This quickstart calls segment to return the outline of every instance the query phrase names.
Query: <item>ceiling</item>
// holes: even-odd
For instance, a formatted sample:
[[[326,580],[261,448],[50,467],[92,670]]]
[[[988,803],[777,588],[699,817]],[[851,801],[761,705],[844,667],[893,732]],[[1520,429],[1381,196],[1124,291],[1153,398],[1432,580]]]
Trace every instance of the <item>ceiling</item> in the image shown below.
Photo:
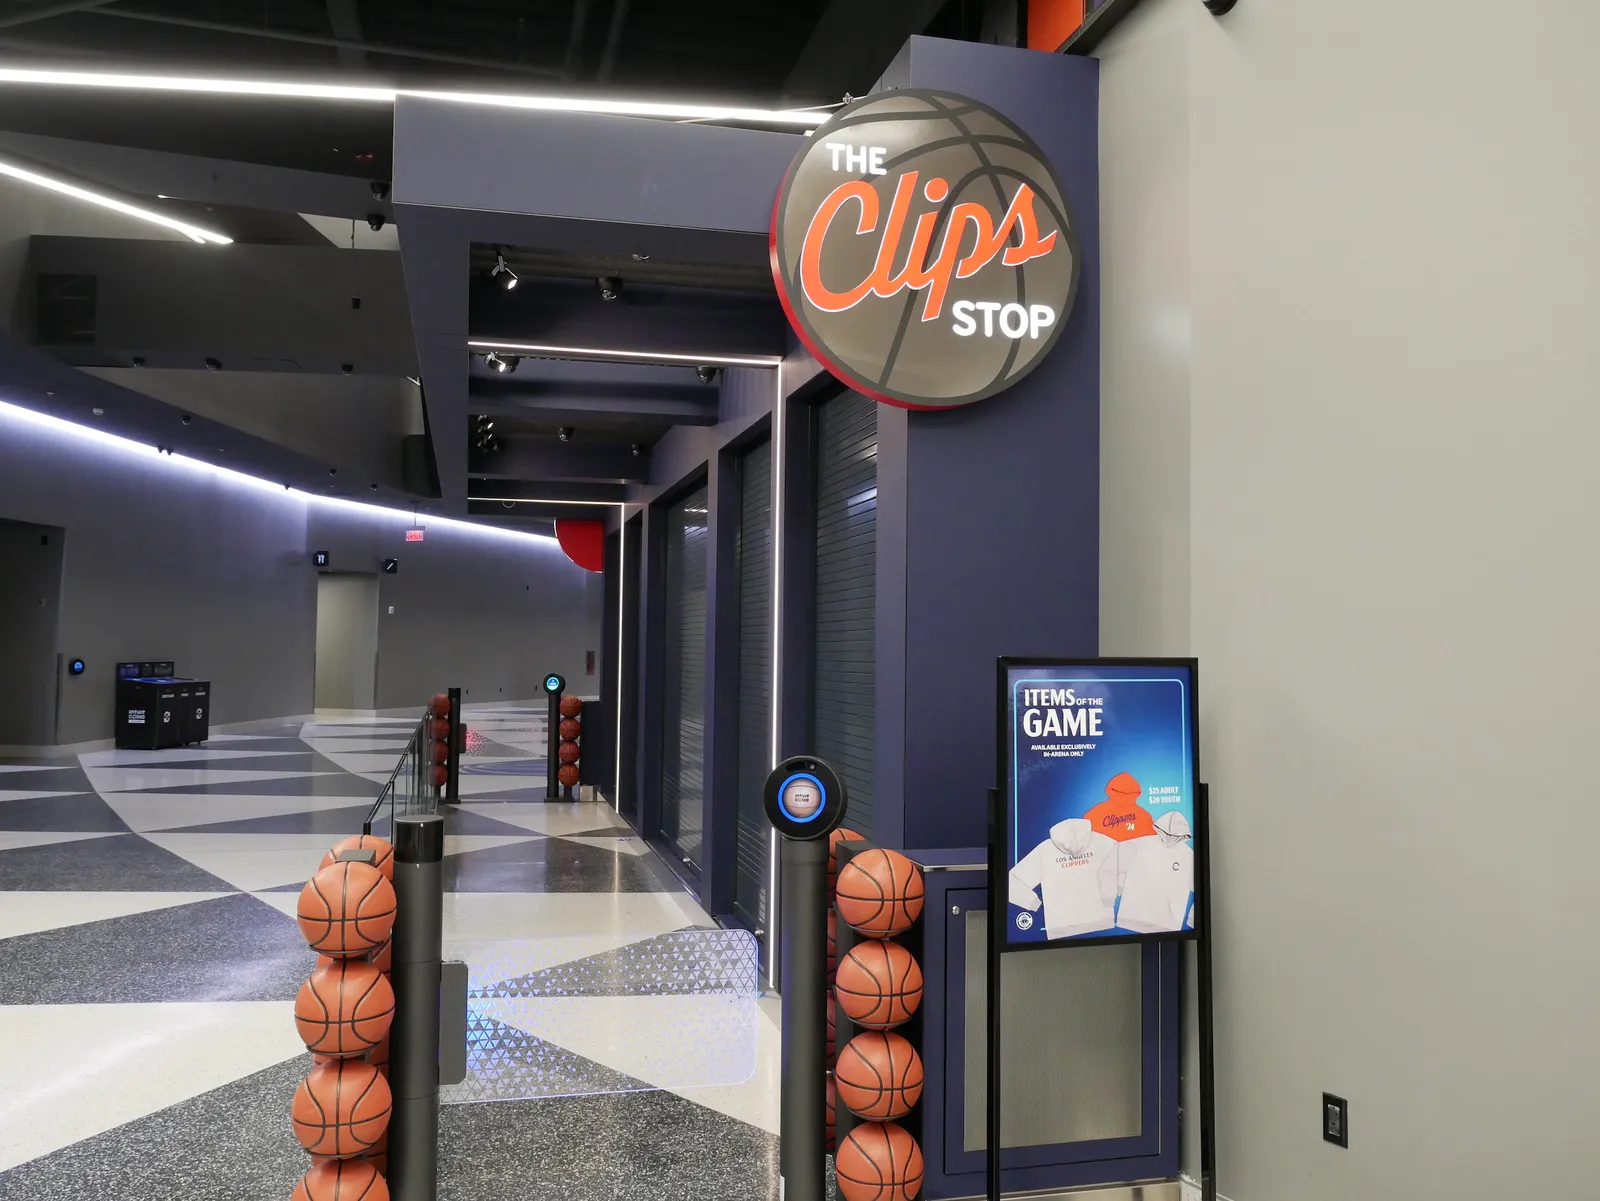
[[[626,239],[561,239],[484,214],[453,222],[439,209],[395,205],[396,114],[393,105],[0,83],[0,158],[228,234],[236,245],[221,248],[150,239],[147,228],[83,237],[53,218],[31,227],[30,271],[95,280],[95,315],[87,330],[42,337],[30,277],[20,281],[10,349],[96,372],[96,402],[134,438],[174,440],[173,416],[186,400],[216,455],[321,489],[342,490],[360,466],[361,493],[408,503],[431,492],[439,509],[520,524],[602,512],[581,502],[614,502],[648,475],[650,449],[673,428],[715,423],[723,378],[686,363],[625,363],[550,352],[525,352],[505,374],[461,350],[469,337],[572,346],[579,333],[603,326],[619,337],[670,340],[686,329],[717,329],[721,346],[770,348],[782,322],[761,245],[732,254],[637,248]],[[778,6],[723,0],[109,0],[73,3],[0,0],[0,67],[146,72],[455,90],[630,96],[772,107],[828,104],[869,87],[909,35],[926,30],[973,37],[984,0],[793,0]],[[374,469],[411,420],[401,411],[371,423],[372,446],[356,447],[349,413],[325,423],[340,433],[320,447],[305,428],[309,394],[336,405],[349,389],[304,389],[275,416],[274,387],[293,389],[295,373],[420,382],[434,480]],[[159,389],[142,380],[136,400],[117,407],[110,383],[142,364],[196,376]],[[234,371],[272,372],[272,386],[228,387]],[[502,258],[519,282],[510,291],[491,272]],[[55,382],[54,368],[29,361],[28,378]],[[622,280],[622,296],[604,300],[601,279]],[[416,402],[402,387],[394,404]]]

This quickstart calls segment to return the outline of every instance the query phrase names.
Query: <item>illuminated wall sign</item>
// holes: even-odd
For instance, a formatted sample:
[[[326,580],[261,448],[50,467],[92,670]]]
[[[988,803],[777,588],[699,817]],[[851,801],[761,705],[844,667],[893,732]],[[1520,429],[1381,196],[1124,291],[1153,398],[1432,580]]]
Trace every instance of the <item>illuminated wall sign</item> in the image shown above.
[[[771,239],[772,267],[780,299],[802,342],[833,375],[866,395],[901,407],[935,409],[969,404],[1011,387],[1043,360],[1066,324],[1079,278],[1080,254],[1063,187],[1037,144],[998,111],[961,95],[926,89],[895,89],[845,106],[809,137],[788,172],[775,205]]]
[[[322,550],[316,550],[313,555],[314,561],[314,566],[318,568],[325,568],[329,566],[330,559],[329,552]]]
[[[424,541],[425,532],[425,528],[412,528],[405,531],[405,541],[409,543]]]

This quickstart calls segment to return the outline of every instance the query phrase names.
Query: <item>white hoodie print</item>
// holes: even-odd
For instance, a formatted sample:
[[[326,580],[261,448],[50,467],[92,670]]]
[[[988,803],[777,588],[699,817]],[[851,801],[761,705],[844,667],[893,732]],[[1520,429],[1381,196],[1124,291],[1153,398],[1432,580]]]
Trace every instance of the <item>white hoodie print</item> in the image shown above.
[[[1157,820],[1155,834],[1121,844],[1122,863],[1124,867],[1117,926],[1140,933],[1179,931],[1183,927],[1194,880],[1193,852],[1189,822],[1181,812],[1171,811]]]
[[[1041,890],[1047,938],[1056,939],[1109,929],[1114,926],[1118,855],[1118,842],[1094,830],[1088,819],[1074,818],[1053,825],[1048,839],[1039,843],[1009,872],[1009,901],[1032,913],[1042,906],[1036,888]]]

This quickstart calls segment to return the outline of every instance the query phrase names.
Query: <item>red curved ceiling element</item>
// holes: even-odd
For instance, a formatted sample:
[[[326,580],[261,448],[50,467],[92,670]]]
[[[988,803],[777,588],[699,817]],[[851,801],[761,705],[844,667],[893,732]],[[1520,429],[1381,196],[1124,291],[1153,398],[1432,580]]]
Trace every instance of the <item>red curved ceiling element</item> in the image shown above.
[[[603,571],[605,526],[600,520],[560,520],[555,521],[555,533],[561,548],[574,563],[589,571],[599,573]]]

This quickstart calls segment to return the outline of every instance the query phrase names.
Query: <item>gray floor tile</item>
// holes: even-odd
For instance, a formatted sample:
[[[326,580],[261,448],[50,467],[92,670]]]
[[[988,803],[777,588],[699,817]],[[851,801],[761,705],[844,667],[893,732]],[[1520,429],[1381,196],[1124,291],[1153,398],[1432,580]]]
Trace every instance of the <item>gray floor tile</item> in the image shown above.
[[[0,851],[0,891],[98,891],[233,892],[231,885],[134,833],[91,840]]]
[[[91,791],[75,796],[33,798],[0,802],[0,830],[84,832],[128,831],[129,827],[96,793]]]

